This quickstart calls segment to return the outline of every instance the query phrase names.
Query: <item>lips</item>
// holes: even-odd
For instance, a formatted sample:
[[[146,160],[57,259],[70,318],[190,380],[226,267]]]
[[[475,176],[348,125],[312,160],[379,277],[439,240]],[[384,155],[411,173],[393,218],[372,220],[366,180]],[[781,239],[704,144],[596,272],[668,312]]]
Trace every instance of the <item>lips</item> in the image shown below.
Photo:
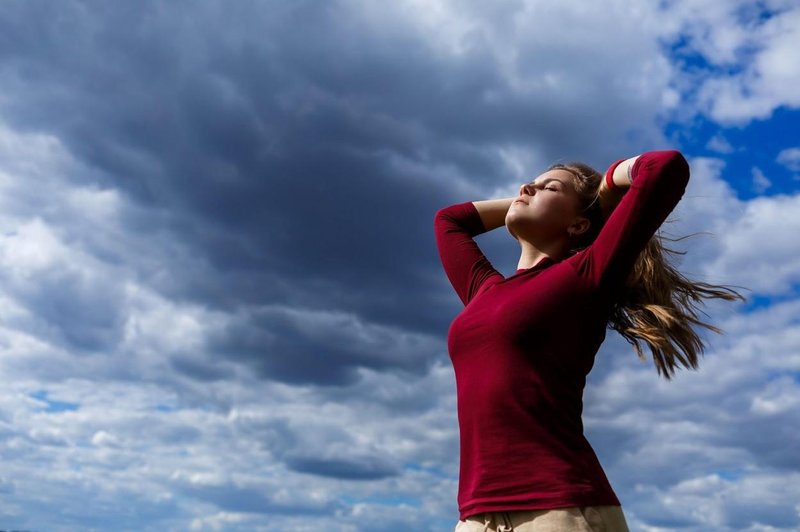
[[[527,205],[527,202],[524,200],[520,198],[515,200],[514,199],[513,203],[519,203],[517,202]]]

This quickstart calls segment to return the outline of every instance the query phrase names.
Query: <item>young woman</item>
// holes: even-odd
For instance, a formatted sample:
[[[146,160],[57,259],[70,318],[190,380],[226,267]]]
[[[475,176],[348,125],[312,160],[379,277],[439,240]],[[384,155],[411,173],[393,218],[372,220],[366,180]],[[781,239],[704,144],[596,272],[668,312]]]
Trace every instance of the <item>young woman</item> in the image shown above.
[[[434,224],[438,250],[447,276],[465,307],[449,326],[448,349],[455,370],[461,454],[458,497],[459,519],[455,531],[529,532],[580,531],[628,531],[621,505],[582,429],[582,397],[585,381],[609,326],[624,336],[644,359],[639,341],[649,344],[658,372],[669,379],[678,365],[695,368],[703,345],[691,324],[722,332],[698,320],[690,300],[699,301],[701,297],[745,300],[734,289],[690,281],[666,263],[657,230],[684,194],[690,173],[688,163],[678,150],[651,151],[613,164],[604,175],[581,163],[557,164],[520,189],[517,197],[455,204],[437,211]],[[504,225],[522,247],[517,271],[507,278],[500,274],[480,250],[472,237]]]

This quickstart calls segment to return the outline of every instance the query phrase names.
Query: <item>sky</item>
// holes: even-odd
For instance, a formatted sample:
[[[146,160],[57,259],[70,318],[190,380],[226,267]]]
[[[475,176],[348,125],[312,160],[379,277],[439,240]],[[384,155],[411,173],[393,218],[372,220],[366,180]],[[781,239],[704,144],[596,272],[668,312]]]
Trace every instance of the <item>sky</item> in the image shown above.
[[[800,6],[793,0],[612,0],[608,2],[511,0],[152,1],[126,2],[3,0],[0,11],[0,530],[452,531],[456,523],[459,449],[454,374],[445,343],[449,324],[462,307],[439,262],[432,226],[437,209],[463,201],[508,197],[554,162],[579,159],[602,171],[612,162],[650,150],[679,149],[691,164],[691,182],[661,234],[692,237],[674,243],[681,272],[693,280],[736,287],[747,302],[708,301],[702,318],[725,332],[698,331],[707,345],[698,370],[682,370],[669,382],[610,329],[584,390],[584,429],[621,501],[631,531],[787,531],[800,529],[800,108]],[[502,227],[475,239],[504,275],[515,273],[520,248]]]

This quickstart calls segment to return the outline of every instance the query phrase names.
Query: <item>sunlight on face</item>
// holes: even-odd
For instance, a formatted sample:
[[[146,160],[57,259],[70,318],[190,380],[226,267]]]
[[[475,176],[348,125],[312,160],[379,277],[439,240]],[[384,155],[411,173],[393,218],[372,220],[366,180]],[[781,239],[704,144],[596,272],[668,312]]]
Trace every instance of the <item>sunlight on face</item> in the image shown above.
[[[571,172],[563,169],[553,169],[542,174],[533,181],[520,186],[519,197],[514,200],[506,216],[506,226],[512,236],[532,242],[545,242],[563,238],[568,235],[579,214],[580,199],[574,184],[575,178]]]

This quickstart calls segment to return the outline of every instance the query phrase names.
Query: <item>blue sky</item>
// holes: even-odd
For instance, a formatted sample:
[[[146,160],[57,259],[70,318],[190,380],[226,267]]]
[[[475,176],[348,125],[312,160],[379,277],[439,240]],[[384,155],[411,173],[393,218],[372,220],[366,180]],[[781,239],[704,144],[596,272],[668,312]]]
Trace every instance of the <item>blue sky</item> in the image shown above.
[[[461,307],[438,262],[432,219],[438,208],[464,201],[510,196],[554,161],[577,158],[603,170],[613,161],[653,149],[680,149],[691,163],[688,191],[663,229],[668,236],[696,235],[679,243],[681,271],[695,280],[742,287],[747,303],[710,302],[703,310],[724,335],[701,330],[707,346],[700,368],[665,381],[611,330],[586,385],[585,430],[619,496],[632,531],[790,531],[800,527],[800,243],[800,67],[795,58],[800,39],[800,9],[794,1],[705,0],[581,2],[409,0],[387,3],[358,0],[277,2],[59,2],[10,0],[0,4],[0,473],[0,530],[212,530],[449,531],[457,523],[458,441],[454,377],[446,347],[446,331]],[[502,228],[477,239],[499,271],[513,274],[520,251]]]

